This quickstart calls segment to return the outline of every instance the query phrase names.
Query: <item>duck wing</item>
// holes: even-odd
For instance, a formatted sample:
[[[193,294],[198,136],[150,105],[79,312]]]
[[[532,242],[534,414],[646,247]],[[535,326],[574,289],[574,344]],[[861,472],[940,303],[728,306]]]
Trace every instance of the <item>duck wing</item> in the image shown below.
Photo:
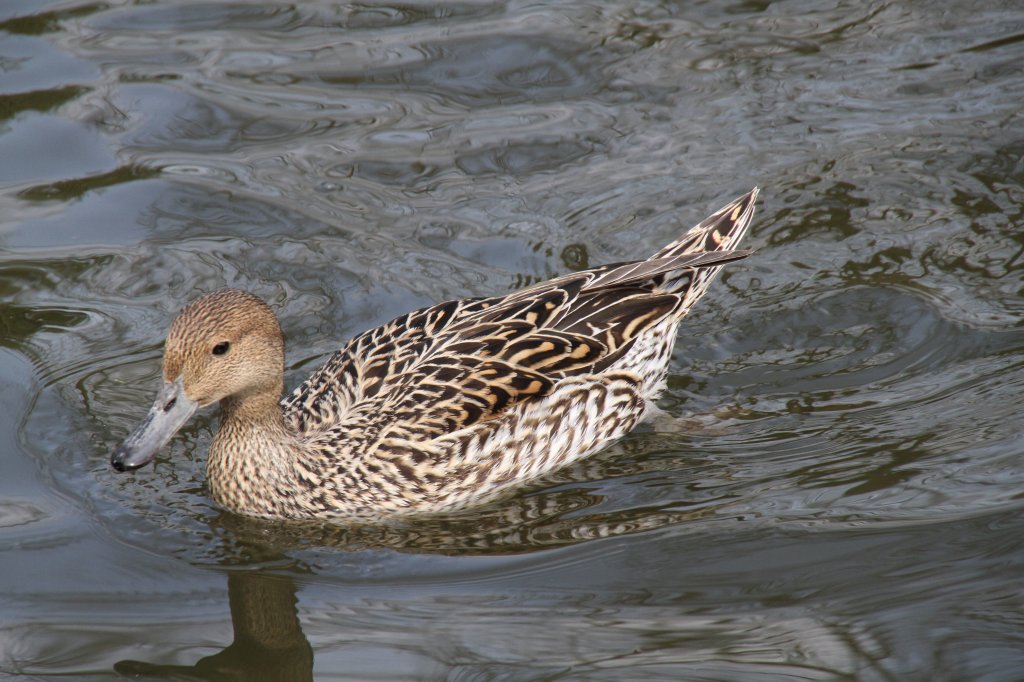
[[[402,328],[404,346],[388,342],[369,348],[357,361],[350,356],[340,360],[341,375],[350,386],[347,404],[327,430],[348,441],[359,440],[351,447],[365,452],[390,439],[424,442],[503,415],[523,402],[549,395],[557,383],[569,377],[598,373],[610,367],[646,330],[679,311],[680,295],[653,290],[652,279],[677,269],[709,267],[745,257],[748,252],[721,252],[681,255],[572,274],[508,297],[430,308],[410,319],[424,319],[414,335],[406,322]]]
[[[286,417],[299,433],[311,434],[340,427],[360,430],[371,440],[402,430],[418,440],[432,438],[496,417],[524,400],[548,395],[559,380],[607,370],[629,349],[634,339],[667,317],[681,318],[706,289],[722,264],[748,257],[751,251],[732,250],[749,226],[756,190],[724,207],[647,260],[608,265],[562,276],[506,296],[450,301],[409,313],[354,338],[281,403]]]
[[[314,432],[334,425],[349,408],[364,397],[366,390],[390,376],[400,374],[432,347],[438,337],[454,320],[488,305],[487,298],[448,301],[405,314],[385,324],[357,335],[336,352],[304,382],[280,401],[286,421],[300,434]]]

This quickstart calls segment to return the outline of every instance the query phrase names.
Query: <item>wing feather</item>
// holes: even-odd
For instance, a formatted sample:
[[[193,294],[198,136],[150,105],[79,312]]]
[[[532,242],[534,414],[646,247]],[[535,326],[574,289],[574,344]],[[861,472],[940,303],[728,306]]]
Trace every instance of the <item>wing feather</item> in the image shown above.
[[[347,432],[358,433],[364,446],[410,439],[421,442],[508,414],[514,406],[549,395],[562,380],[612,369],[642,334],[668,318],[678,320],[702,294],[721,265],[747,257],[753,252],[733,249],[749,225],[756,190],[720,210],[648,260],[616,264],[565,275],[506,296],[447,302],[411,313],[356,337],[282,402],[286,416],[301,433],[326,432],[325,437],[345,439]]]

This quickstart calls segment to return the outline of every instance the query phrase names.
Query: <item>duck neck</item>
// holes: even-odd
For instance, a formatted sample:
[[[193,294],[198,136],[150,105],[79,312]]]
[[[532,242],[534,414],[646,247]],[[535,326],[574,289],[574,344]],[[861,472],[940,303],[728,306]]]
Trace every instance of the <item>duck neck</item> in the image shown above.
[[[260,393],[255,392],[240,396],[229,396],[220,401],[221,414],[221,430],[228,426],[245,430],[266,430],[287,432],[280,403],[280,391],[265,391]]]
[[[239,513],[261,516],[278,515],[274,501],[281,496],[279,490],[289,490],[296,476],[296,465],[299,449],[296,437],[285,421],[279,402],[279,393],[268,392],[229,397],[221,401],[221,423],[211,445],[207,467],[207,481],[212,495],[222,506]]]

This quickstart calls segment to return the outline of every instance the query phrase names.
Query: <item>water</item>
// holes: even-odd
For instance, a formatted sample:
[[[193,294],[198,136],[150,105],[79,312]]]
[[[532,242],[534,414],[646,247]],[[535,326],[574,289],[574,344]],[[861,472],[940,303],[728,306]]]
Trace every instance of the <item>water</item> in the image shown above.
[[[1024,680],[1024,483],[1020,409],[1024,375],[1024,13],[1016,2],[820,2],[339,4],[18,1],[0,6],[0,573],[0,670],[14,678],[305,679]],[[221,514],[204,493],[203,461],[216,416],[205,413],[149,468],[128,477],[111,472],[107,455],[144,413],[157,386],[162,337],[176,310],[200,293],[226,284],[253,290],[276,307],[288,339],[288,384],[293,386],[345,338],[415,307],[449,298],[505,292],[565,271],[648,254],[717,207],[757,184],[764,189],[748,245],[758,254],[728,269],[683,327],[663,407],[670,418],[644,427],[587,462],[500,504],[456,518],[374,528],[268,524]]]

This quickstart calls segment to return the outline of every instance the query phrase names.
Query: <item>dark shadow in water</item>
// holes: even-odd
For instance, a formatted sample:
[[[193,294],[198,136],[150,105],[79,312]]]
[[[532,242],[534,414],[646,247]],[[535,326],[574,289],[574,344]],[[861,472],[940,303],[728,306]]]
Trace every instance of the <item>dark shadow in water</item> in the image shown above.
[[[114,670],[120,675],[149,678],[266,681],[304,681],[313,679],[313,651],[301,628],[296,608],[296,586],[290,578],[253,571],[234,571],[228,574],[229,601],[234,633],[233,642],[219,653],[201,659],[193,666],[153,664],[141,661],[126,660],[115,663]]]

